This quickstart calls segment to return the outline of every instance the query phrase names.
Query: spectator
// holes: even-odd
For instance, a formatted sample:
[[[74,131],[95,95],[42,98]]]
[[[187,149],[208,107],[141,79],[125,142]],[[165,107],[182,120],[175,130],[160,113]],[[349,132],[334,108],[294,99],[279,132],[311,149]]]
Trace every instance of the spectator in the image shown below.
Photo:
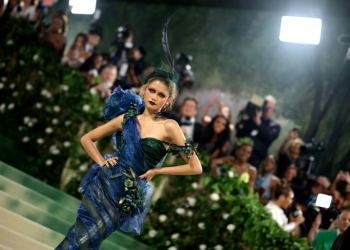
[[[51,45],[56,52],[60,55],[62,55],[65,47],[66,41],[66,37],[63,35],[65,31],[66,27],[66,23],[67,23],[65,19],[62,15],[53,15],[52,20],[52,22],[50,26],[46,28],[43,28],[42,32],[39,35],[39,39],[43,41],[45,41]]]
[[[13,9],[13,10],[12,14],[17,17],[20,18],[25,18],[31,21],[35,20],[34,19],[36,7],[34,4],[34,0],[23,0],[24,4],[22,8],[18,3]]]
[[[342,171],[339,171],[330,189],[330,193],[334,193],[338,199],[336,200],[336,204],[335,204],[337,209],[343,209],[346,207],[350,207],[350,176],[349,172],[345,172],[341,170]]]
[[[142,75],[143,72],[146,67],[146,63],[144,62],[144,58],[146,54],[146,53],[145,49],[141,46],[134,48],[131,51],[132,56],[129,63],[129,71],[127,77],[127,79],[130,85],[130,87],[140,87],[141,85],[141,81],[139,76]]]
[[[78,33],[71,47],[62,59],[62,63],[76,69],[80,67],[85,61],[85,60],[91,56],[91,52],[87,52],[85,51],[85,47],[87,43],[88,38],[86,34],[84,33]]]
[[[36,7],[34,16],[32,20],[32,21],[37,22],[41,22],[47,14],[48,8],[45,6],[40,2],[39,3]]]
[[[274,192],[276,188],[280,183],[280,182],[279,178],[274,175],[273,176],[273,172],[276,168],[276,160],[275,156],[271,154],[271,155],[267,156],[262,163],[262,172],[258,174],[255,185],[255,189],[259,194],[260,198],[260,202],[265,205],[271,200]]]
[[[117,67],[111,64],[109,64],[103,68],[101,75],[102,83],[98,84],[97,85],[90,88],[90,93],[93,94],[100,93],[101,97],[106,102],[111,94],[111,86],[112,88],[114,82],[117,78]]]
[[[338,236],[333,245],[331,249],[332,250],[346,250],[350,249],[350,227],[349,227],[345,230],[346,231],[339,236]]]
[[[280,187],[276,189],[273,200],[268,202],[268,203],[265,207],[272,215],[272,217],[282,229],[289,233],[296,229],[298,225],[302,224],[303,223],[305,219],[304,219],[303,215],[299,214],[292,222],[288,223],[288,219],[283,210],[283,209],[287,209],[291,204],[293,200],[294,196],[294,194],[291,188],[287,187]]]
[[[101,54],[92,54],[92,56],[87,59],[81,66],[79,69],[82,73],[85,79],[87,88],[90,89],[91,86],[96,84],[101,83],[101,79],[99,77],[99,73],[102,66],[103,60],[103,58]]]
[[[191,138],[196,142],[198,142],[204,128],[202,124],[198,122],[196,122],[196,120],[195,116],[197,115],[198,109],[198,101],[193,97],[187,97],[183,102],[180,113],[181,113],[181,119],[179,123],[180,126],[183,132],[187,138]],[[214,133],[211,129],[212,134]]]
[[[224,106],[222,99],[222,94],[216,94],[211,100],[208,104],[204,109],[202,113],[201,118],[202,124],[207,125],[212,119],[211,117],[206,114],[208,113],[210,108],[214,105],[218,106],[219,109],[217,114],[220,115],[222,115],[229,120],[230,124],[230,128],[232,132],[234,130],[234,126],[235,125],[231,124],[232,120],[231,112],[229,107],[228,106]],[[219,99],[220,97],[220,101]]]
[[[99,44],[103,36],[103,31],[101,26],[95,24],[91,26],[89,31],[88,34],[88,40],[85,46],[85,51],[88,52],[93,52],[95,47]]]
[[[291,187],[292,182],[293,178],[297,177],[298,169],[296,166],[292,165],[291,165],[289,166],[288,166],[283,176],[283,180],[282,178],[281,182],[283,186]]]
[[[300,148],[303,144],[303,141],[299,138],[297,137],[299,136],[298,131],[294,130],[291,130],[283,143],[279,151],[279,163],[276,174],[278,177],[282,177],[288,166],[293,165],[297,166],[298,168],[300,165],[301,159]],[[292,142],[291,143],[286,151],[288,142]]]
[[[5,15],[5,13],[9,15],[11,15],[14,11],[15,13],[15,8],[18,8],[19,6],[19,4],[20,0],[9,0],[6,6],[3,11],[4,13]]]
[[[274,97],[270,95],[265,97],[266,103],[263,108],[263,112],[261,118],[257,111],[255,118],[248,118],[244,116],[241,121],[239,121],[235,127],[237,132],[236,133],[237,138],[250,137],[254,140],[254,149],[251,157],[249,161],[252,165],[258,168],[261,162],[266,156],[269,148],[272,143],[278,136],[280,132],[280,125],[271,118],[274,113],[276,101]]]
[[[344,210],[340,215],[338,220],[337,218],[338,224],[338,229],[333,230],[329,230],[319,231],[322,220],[322,216],[320,215],[317,216],[310,230],[307,238],[309,243],[313,242],[312,243],[314,247],[315,246],[317,250],[329,250],[331,249],[334,242],[340,234],[342,234],[349,228],[350,224],[350,210]]]
[[[252,140],[248,137],[241,139],[237,141],[236,146],[237,144],[235,157],[228,156],[221,158],[213,159],[211,162],[211,167],[214,173],[219,175],[224,173],[228,170],[226,170],[217,166],[219,165],[227,163],[233,167],[238,175],[240,175],[242,180],[247,183],[249,187],[254,188],[255,183],[257,175],[256,169],[248,163],[249,158],[252,152],[254,144]]]
[[[209,150],[211,159],[221,157],[227,153],[230,143],[230,136],[229,121],[224,117],[219,115],[214,117],[212,121],[205,127],[199,140],[199,146],[201,150]],[[188,126],[185,128],[188,129]],[[183,127],[184,125],[180,126]]]

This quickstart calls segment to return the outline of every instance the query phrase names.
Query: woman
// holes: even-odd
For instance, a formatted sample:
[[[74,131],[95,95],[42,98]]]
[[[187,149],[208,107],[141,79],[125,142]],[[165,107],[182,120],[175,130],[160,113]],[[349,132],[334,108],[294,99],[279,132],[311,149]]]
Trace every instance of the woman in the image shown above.
[[[279,178],[272,174],[276,167],[277,164],[275,156],[271,154],[264,159],[262,163],[262,172],[258,174],[255,185],[255,189],[259,194],[260,198],[259,200],[262,204],[266,205],[272,198],[275,190],[278,184],[279,185],[280,183]]]
[[[284,142],[281,146],[279,153],[279,163],[276,175],[280,177],[282,177],[283,173],[285,172],[287,167],[291,165],[299,166],[301,161],[300,147],[303,145],[303,141],[297,136],[299,136],[298,131],[295,130],[291,130],[286,138]],[[290,144],[287,151],[287,146],[289,142]]]
[[[283,178],[281,180],[281,185],[284,186],[291,187],[292,181],[297,175],[298,171],[298,168],[294,165],[289,165],[283,175]]]
[[[102,80],[100,76],[100,70],[102,66],[103,60],[102,54],[94,53],[81,65],[79,69],[84,77],[86,86],[89,89],[94,85],[98,84],[102,82]]]
[[[78,215],[75,225],[71,227],[66,237],[56,249],[64,250],[81,249],[99,249],[100,243],[113,232],[118,229],[140,235],[143,230],[146,216],[150,208],[153,191],[149,183],[156,174],[181,175],[193,175],[202,173],[202,168],[197,156],[194,143],[186,140],[178,124],[173,120],[168,120],[162,117],[162,112],[171,107],[177,93],[176,78],[170,54],[167,45],[165,49],[170,66],[171,71],[166,71],[162,64],[148,76],[141,90],[141,97],[131,90],[124,91],[119,87],[114,90],[104,110],[104,116],[109,122],[89,132],[81,138],[83,146],[96,163],[92,167],[84,177],[80,185],[84,195],[78,210]],[[113,154],[102,157],[96,148],[94,142],[112,133],[112,141],[117,149]],[[185,165],[174,167],[154,168],[161,165],[163,160],[168,152],[180,154],[187,161]],[[163,43],[167,43],[164,37],[167,25],[173,15],[168,20],[163,31]]]
[[[71,47],[62,59],[62,63],[76,69],[80,67],[85,61],[85,60],[91,56],[91,52],[87,52],[86,53],[85,48],[88,38],[86,34],[81,32],[82,33],[78,33]]]
[[[229,156],[212,160],[211,165],[213,172],[219,175],[224,171],[217,166],[219,165],[227,163],[233,167],[238,175],[240,175],[242,180],[247,183],[249,187],[254,188],[255,183],[257,175],[256,168],[250,165],[248,161],[251,155],[253,149],[254,143],[251,138],[245,137],[238,140],[236,144],[235,157]]]
[[[199,140],[201,150],[210,150],[210,159],[217,158],[223,156],[228,151],[230,143],[230,133],[229,122],[223,115],[219,115],[214,117],[212,121],[205,127]]]
[[[23,0],[24,3],[23,7],[20,7],[20,4],[19,4],[13,8],[12,15],[13,15],[19,18],[26,18],[30,21],[33,21],[34,19],[36,7],[33,0]]]
[[[339,210],[350,207],[350,176],[349,172],[345,172],[341,170],[340,170],[337,175],[330,189],[330,193],[334,193],[334,202],[337,209]]]

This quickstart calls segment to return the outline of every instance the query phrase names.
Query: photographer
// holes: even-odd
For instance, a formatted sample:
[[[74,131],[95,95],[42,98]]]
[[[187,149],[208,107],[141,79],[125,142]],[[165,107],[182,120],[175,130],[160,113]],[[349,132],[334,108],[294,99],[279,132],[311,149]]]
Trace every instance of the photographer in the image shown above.
[[[278,224],[283,230],[289,233],[296,229],[299,225],[303,223],[305,219],[304,218],[302,214],[300,214],[295,218],[291,218],[292,222],[288,223],[288,219],[283,210],[283,209],[287,209],[292,203],[294,196],[294,194],[291,188],[287,187],[280,187],[278,188],[277,188],[274,195],[274,199],[268,203],[265,207],[272,215],[272,217]]]
[[[128,72],[127,79],[130,84],[130,87],[141,87],[141,81],[139,77],[143,72],[146,67],[146,64],[144,60],[146,53],[145,49],[141,46],[134,48],[131,51],[131,55],[129,68]]]
[[[181,119],[179,123],[179,124],[184,134],[187,138],[191,138],[196,142],[198,142],[204,128],[204,127],[201,123],[197,122],[196,121],[195,116],[197,115],[198,111],[198,101],[193,97],[187,97],[183,102],[183,104],[181,108]]]
[[[236,134],[237,138],[242,138],[247,136],[252,138],[254,142],[254,149],[251,157],[249,163],[258,168],[261,162],[266,156],[269,148],[273,141],[278,138],[280,131],[280,125],[273,120],[271,118],[274,113],[276,101],[273,96],[270,95],[265,97],[265,103],[262,109],[262,114],[261,118],[259,112],[260,111],[256,110],[254,116],[250,116],[246,114],[242,114],[242,119],[236,125]]]
[[[282,177],[288,166],[293,165],[297,167],[300,165],[301,160],[300,147],[304,144],[302,140],[298,137],[299,135],[298,131],[294,129],[293,128],[288,134],[279,151],[279,162],[276,174],[278,177]],[[289,142],[291,142],[289,146],[287,151],[287,146]]]
[[[95,47],[99,44],[103,36],[103,32],[102,27],[96,24],[92,24],[88,33],[88,40],[85,46],[85,51],[88,52],[93,52]]]
[[[346,209],[348,210],[344,210],[340,215],[338,220],[337,218],[338,229],[333,230],[329,230],[319,231],[322,219],[322,215],[318,215],[312,226],[312,227],[307,237],[308,242],[313,244],[317,249],[318,250],[330,250],[334,242],[340,234],[344,233],[350,225],[350,210]]]
[[[95,94],[100,93],[101,99],[105,101],[107,101],[109,97],[111,94],[111,88],[113,84],[117,77],[117,67],[111,64],[107,64],[103,69],[101,73],[101,78],[102,82],[90,88],[90,92],[91,94]]]

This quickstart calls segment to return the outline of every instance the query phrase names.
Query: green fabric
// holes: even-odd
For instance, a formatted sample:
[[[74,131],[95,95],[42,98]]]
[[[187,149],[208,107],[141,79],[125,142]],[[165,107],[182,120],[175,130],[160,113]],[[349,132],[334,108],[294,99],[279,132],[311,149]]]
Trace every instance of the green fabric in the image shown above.
[[[140,141],[141,150],[145,160],[149,168],[153,168],[163,159],[167,152],[167,151],[164,146],[163,142],[157,139],[149,137],[145,138],[141,138]]]
[[[318,250],[330,250],[333,244],[337,237],[337,230],[332,230],[330,231],[320,231],[316,236],[313,242],[313,244],[317,249]]]

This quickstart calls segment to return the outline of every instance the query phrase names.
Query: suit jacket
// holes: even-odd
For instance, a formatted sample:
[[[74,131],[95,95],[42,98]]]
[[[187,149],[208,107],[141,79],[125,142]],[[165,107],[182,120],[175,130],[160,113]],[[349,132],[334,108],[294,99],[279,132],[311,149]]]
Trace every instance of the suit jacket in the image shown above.
[[[342,234],[338,236],[338,237],[335,241],[331,249],[332,250],[349,250],[350,248],[350,227],[348,227],[346,231]]]

